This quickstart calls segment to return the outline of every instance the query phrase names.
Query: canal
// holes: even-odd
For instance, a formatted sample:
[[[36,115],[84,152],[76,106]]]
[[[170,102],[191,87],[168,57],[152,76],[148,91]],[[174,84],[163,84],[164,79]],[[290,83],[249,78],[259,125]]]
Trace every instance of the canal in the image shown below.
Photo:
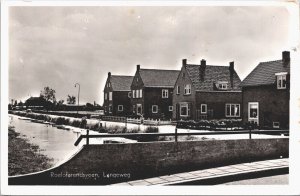
[[[9,124],[14,127],[16,132],[20,133],[20,136],[28,140],[32,144],[39,146],[40,150],[40,153],[45,155],[48,157],[53,159],[53,164],[55,165],[67,159],[77,152],[81,146],[74,147],[74,143],[81,133],[79,132],[75,132],[71,130],[67,131],[68,130],[59,129],[48,124],[37,123],[33,123],[30,119],[25,118],[14,115],[9,115]]]

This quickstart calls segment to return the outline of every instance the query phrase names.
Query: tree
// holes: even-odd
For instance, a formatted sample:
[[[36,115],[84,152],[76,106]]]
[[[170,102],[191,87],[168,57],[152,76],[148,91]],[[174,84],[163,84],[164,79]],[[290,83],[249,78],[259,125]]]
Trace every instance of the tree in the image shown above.
[[[40,96],[41,97],[45,99],[46,101],[50,101],[50,102],[54,103],[56,102],[55,93],[56,93],[54,89],[52,89],[49,87],[44,87],[44,90],[41,91]]]
[[[68,95],[67,99],[67,103],[70,104],[75,104],[76,102],[76,97],[74,96]]]
[[[15,106],[19,105],[18,104],[17,100],[15,100],[14,105]]]
[[[59,105],[63,105],[64,101],[65,100],[60,100],[56,103]]]

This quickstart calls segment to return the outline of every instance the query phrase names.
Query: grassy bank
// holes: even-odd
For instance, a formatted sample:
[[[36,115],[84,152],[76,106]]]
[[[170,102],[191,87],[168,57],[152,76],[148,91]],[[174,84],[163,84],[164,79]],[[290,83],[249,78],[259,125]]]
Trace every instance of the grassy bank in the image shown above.
[[[14,128],[9,126],[8,131],[8,175],[11,176],[30,173],[44,170],[49,168],[52,166],[51,161],[52,163],[52,159],[50,159],[44,155],[40,154],[39,151],[40,150],[38,146],[30,144],[26,139],[19,137],[19,133],[15,132]]]

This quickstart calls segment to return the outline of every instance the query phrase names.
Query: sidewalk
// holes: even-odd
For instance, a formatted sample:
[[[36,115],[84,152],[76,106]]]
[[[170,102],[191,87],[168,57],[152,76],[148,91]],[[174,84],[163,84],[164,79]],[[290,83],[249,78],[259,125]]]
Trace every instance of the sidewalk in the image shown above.
[[[256,172],[260,172],[277,169],[288,168],[289,164],[289,158],[285,158],[283,159],[277,159],[247,163],[238,164],[220,167],[202,170],[193,171],[189,172],[185,172],[171,175],[168,175],[151,178],[139,180],[131,181],[115,184],[112,185],[119,185],[131,186],[140,185],[146,186],[153,185],[169,185],[182,183],[186,183],[194,181],[204,180],[224,177],[234,175],[239,175]]]

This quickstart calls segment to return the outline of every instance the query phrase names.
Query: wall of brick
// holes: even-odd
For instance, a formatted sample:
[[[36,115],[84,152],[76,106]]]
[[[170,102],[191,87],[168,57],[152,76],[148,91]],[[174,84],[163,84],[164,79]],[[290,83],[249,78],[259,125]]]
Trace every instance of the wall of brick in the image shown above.
[[[85,146],[80,152],[67,162],[56,168],[38,174],[9,179],[9,184],[101,184],[123,181],[129,179],[115,178],[106,178],[102,176],[96,179],[92,178],[85,179],[81,178],[51,178],[51,173],[61,174],[59,173],[98,173],[102,175],[102,173],[116,173],[120,174],[125,173],[130,173],[130,180],[137,179],[141,177],[149,177],[199,169],[244,162],[262,160],[282,157],[288,157],[289,147],[289,138],[283,138],[281,139],[221,140],[173,142],[163,142],[120,144],[96,145]]]
[[[130,114],[131,100],[128,96],[128,93],[131,91],[114,91],[113,94],[113,102],[114,100],[113,107],[113,115],[122,116]],[[123,111],[118,111],[118,105],[123,105]]]
[[[196,94],[194,86],[193,86],[191,81],[185,68],[183,66],[179,75],[174,87],[173,100],[173,113],[172,118],[175,119],[178,117],[176,113],[178,112],[178,108],[176,111],[176,107],[180,107],[179,106],[178,104],[181,102],[185,102],[192,103],[191,108],[191,116],[186,119],[190,119],[194,117],[195,117],[195,104],[192,104],[196,102],[195,101]],[[184,95],[184,86],[187,84],[191,84],[191,94],[189,95]],[[176,89],[178,85],[180,88],[180,94],[176,94]],[[183,119],[184,119],[184,117],[180,117]]]
[[[259,102],[259,124],[263,126],[272,126],[274,120],[275,121],[280,122],[281,128],[287,128],[289,123],[289,89],[280,90],[276,89],[276,85],[268,85],[270,86],[248,87],[243,87],[243,118],[244,122],[248,122],[248,102]]]
[[[238,118],[242,118],[242,92],[197,92],[196,95],[196,109],[200,110],[201,103],[202,104],[207,104],[207,110],[212,109],[213,111],[213,119],[218,119],[227,118],[225,115],[225,108],[226,104],[240,104],[240,117],[236,117]]]

